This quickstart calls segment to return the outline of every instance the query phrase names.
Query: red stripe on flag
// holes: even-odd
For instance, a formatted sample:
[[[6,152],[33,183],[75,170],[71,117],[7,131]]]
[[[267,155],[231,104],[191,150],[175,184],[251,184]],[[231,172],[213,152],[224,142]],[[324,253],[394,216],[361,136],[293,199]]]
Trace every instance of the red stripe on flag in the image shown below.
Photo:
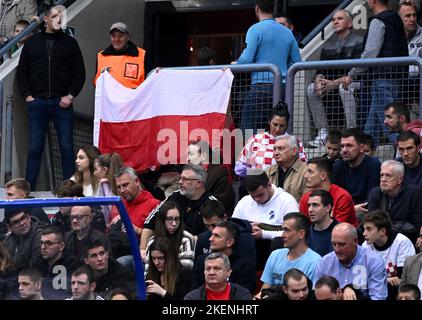
[[[219,113],[209,113],[204,115],[194,116],[176,116],[172,115],[160,116],[149,119],[143,120],[123,122],[107,122],[101,121],[100,126],[99,143],[99,147],[102,153],[118,152],[122,157],[126,165],[132,167],[137,171],[142,171],[152,166],[168,164],[186,163],[186,150],[190,141],[199,140],[205,140],[213,146],[212,139],[212,129],[223,130],[226,115]]]

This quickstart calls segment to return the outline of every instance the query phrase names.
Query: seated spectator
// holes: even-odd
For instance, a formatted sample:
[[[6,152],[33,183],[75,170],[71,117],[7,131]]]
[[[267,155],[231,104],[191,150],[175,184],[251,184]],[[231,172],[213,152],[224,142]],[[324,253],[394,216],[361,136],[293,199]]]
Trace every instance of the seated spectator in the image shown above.
[[[265,170],[272,165],[276,165],[276,162],[274,158],[274,146],[276,137],[284,135],[288,135],[287,131],[290,115],[287,109],[287,105],[279,103],[276,109],[273,109],[268,120],[269,130],[263,133],[259,133],[251,137],[247,142],[241,152],[235,166],[235,173],[242,178],[246,177],[247,173],[247,169],[261,169]],[[303,145],[299,140],[298,142],[299,149],[298,151],[300,160],[306,161],[306,156]]]
[[[307,168],[306,164],[300,160],[298,155],[299,151],[296,136],[280,136],[282,137],[277,137],[274,146],[274,157],[276,164],[267,169],[266,172],[269,177],[270,182],[276,186],[283,189],[294,197],[298,202],[306,190],[306,183],[303,177]]]
[[[163,201],[161,205],[168,201],[174,201],[179,207],[182,219],[185,223],[185,229],[194,236],[206,230],[200,215],[200,208],[205,202],[217,199],[207,192],[205,187],[206,173],[204,169],[200,166],[189,164],[184,166],[179,182],[180,189],[172,193],[167,199]],[[159,208],[158,206],[149,215],[145,222],[144,229],[142,233],[140,247],[142,257],[145,258],[145,250],[149,239],[154,233],[156,218]]]
[[[108,293],[107,300],[134,300],[135,298],[133,294],[127,290],[122,288],[116,288],[112,290]]]
[[[19,292],[21,300],[44,300],[42,293],[42,279],[41,275],[38,270],[29,267],[22,269],[19,273],[18,278],[18,282]]]
[[[277,286],[262,290],[261,299],[264,300],[314,300],[314,296],[312,290],[312,282],[303,272],[296,268],[292,268],[285,273],[283,277],[283,286]]]
[[[18,295],[18,291],[16,287],[17,279],[17,269],[13,266],[13,262],[10,254],[4,242],[0,240],[0,300],[12,300]]]
[[[70,218],[71,222],[71,230],[65,234],[65,244],[68,254],[72,255],[76,257],[81,261],[84,256],[83,249],[95,240],[99,240],[103,241],[106,245],[109,252],[111,247],[108,241],[103,233],[93,228],[92,225],[93,214],[92,209],[88,206],[75,206],[71,208]]]
[[[190,270],[182,266],[178,257],[177,253],[171,240],[164,237],[157,238],[150,246],[149,267],[146,277],[146,291],[148,300],[164,299],[165,300],[182,300],[189,291],[191,279],[191,274]]]
[[[367,156],[372,157],[374,157],[377,147],[372,137],[373,136],[367,135],[369,134],[364,134],[364,152]]]
[[[32,266],[39,270],[43,279],[43,295],[46,299],[53,300],[64,298],[69,294],[68,290],[70,283],[70,278],[66,281],[62,279],[61,285],[59,287],[54,285],[55,277],[64,275],[66,277],[78,267],[82,264],[77,258],[68,254],[65,249],[65,235],[61,229],[53,226],[45,229],[42,231],[41,240],[40,239],[42,260],[39,264]]]
[[[149,262],[150,248],[155,239],[163,237],[170,239],[175,252],[178,252],[178,257],[182,265],[185,269],[190,270],[193,268],[195,256],[194,257],[195,239],[188,231],[184,230],[184,223],[181,217],[181,215],[176,203],[171,201],[168,201],[160,207],[157,218],[154,234],[150,239],[147,245],[146,252],[146,259],[144,267],[145,269],[145,274],[147,274],[149,266]]]
[[[213,151],[210,146],[206,141],[200,140],[201,141],[192,142],[188,147],[188,162],[197,165],[201,165],[207,173],[207,176],[205,185],[207,191],[223,203],[227,211],[231,215],[232,211],[233,213],[235,196],[233,187],[229,179],[227,169],[221,165],[212,163],[213,157]]]
[[[114,153],[110,154],[99,155],[94,161],[94,175],[98,182],[98,186],[96,196],[114,196],[118,195],[115,179],[114,175],[117,170],[124,166],[123,160],[118,153]],[[111,205],[102,205],[102,210],[106,224],[107,225],[111,222]]]
[[[341,138],[342,134],[341,131],[335,130],[330,130],[332,131],[328,132],[327,139],[325,146],[326,153],[321,156],[327,158],[331,161],[332,165],[337,160],[342,159],[341,150]]]
[[[353,128],[357,126],[356,115],[356,102],[354,96],[354,91],[360,87],[359,82],[355,81],[347,88],[342,85],[342,81],[349,70],[346,68],[337,68],[329,70],[318,70],[314,80],[307,88],[307,99],[314,123],[318,133],[315,139],[309,143],[309,147],[319,147],[324,145],[327,137],[329,125],[325,109],[333,109],[339,104],[338,97],[340,96],[344,112],[347,128]],[[351,13],[346,10],[336,10],[333,15],[332,20],[332,27],[334,31],[334,35],[323,44],[319,60],[330,60],[353,59],[359,58],[362,51],[363,42],[364,38],[353,29],[353,18]],[[337,126],[342,124],[335,123],[334,125]]]
[[[93,196],[96,194],[98,186],[98,182],[94,175],[94,160],[101,154],[100,150],[96,147],[92,145],[85,145],[79,149],[75,162],[76,164],[76,171],[74,175],[70,179],[82,185],[83,191],[84,196]]]
[[[135,280],[133,274],[126,268],[110,257],[107,244],[101,240],[94,240],[84,248],[84,263],[93,269],[96,281],[96,286],[95,291],[101,295],[104,298],[109,291],[116,288],[126,288],[131,291],[135,292]]]
[[[56,188],[53,192],[57,198],[65,198],[84,197],[83,193],[83,189],[81,185],[72,180],[68,179],[63,181]],[[71,223],[70,214],[72,207],[70,206],[63,206],[59,207],[59,211],[53,216],[52,221],[52,225],[60,227],[65,233],[71,231]],[[101,232],[105,232],[106,226],[103,213],[100,206],[92,206],[93,218],[91,221],[91,226],[95,229]]]
[[[5,220],[8,227],[11,231],[6,237],[4,241],[12,259],[14,267],[19,271],[24,268],[30,267],[32,265],[37,265],[42,258],[40,247],[40,241],[42,230],[37,219],[35,218],[31,218],[25,208],[9,209],[5,211]]]
[[[397,160],[404,164],[404,180],[406,184],[410,184],[422,187],[422,166],[421,155],[420,136],[415,133],[411,131],[405,131],[400,133],[397,139],[397,148],[400,156]]]
[[[350,128],[345,130],[342,135],[341,144],[343,159],[335,162],[333,166],[332,182],[348,191],[352,196],[355,206],[356,213],[361,212],[367,212],[366,208],[365,208],[369,192],[379,184],[379,175],[380,163],[376,159],[366,156],[364,152],[364,143],[362,131],[354,128]]]
[[[297,212],[288,213],[284,218],[282,238],[284,243],[284,248],[273,251],[267,261],[261,280],[263,284],[261,291],[257,296],[259,299],[263,290],[272,286],[280,285],[286,272],[293,268],[299,269],[301,271],[310,279],[314,279],[314,272],[319,260],[321,259],[320,255],[315,252],[307,246],[306,240],[309,230],[309,223],[306,216]]]
[[[392,229],[391,221],[386,213],[380,210],[377,210],[367,213],[363,222],[365,242],[361,246],[373,251],[380,255],[384,260],[387,273],[388,295],[388,300],[394,300],[397,295],[397,289],[400,283],[400,279],[403,271],[404,262],[407,257],[415,255],[415,250],[411,241],[404,235],[393,230]]]
[[[1,2],[1,9],[2,13],[0,19],[0,24],[5,26],[1,28],[0,35],[0,45],[2,45],[9,40],[13,38],[14,31],[14,27],[17,21],[22,20],[31,21],[32,18],[37,15],[37,4],[35,0],[18,1],[6,0]]]
[[[405,235],[414,243],[419,235],[419,230],[422,225],[422,188],[404,183],[404,168],[403,164],[394,160],[388,160],[383,162],[381,169],[381,174],[380,185],[371,191],[368,198],[368,210],[372,211],[380,209],[388,214],[392,222],[392,229]]]
[[[82,266],[75,270],[72,274],[71,279],[71,283],[72,297],[65,299],[68,300],[105,300],[95,292],[96,288],[96,282],[94,273],[89,266]]]
[[[306,215],[308,215],[308,209],[309,205],[308,201],[311,193],[316,190],[324,190],[329,192],[333,200],[332,213],[332,217],[339,222],[347,222],[357,226],[358,222],[356,216],[353,200],[350,194],[344,189],[337,185],[332,183],[332,169],[330,160],[322,157],[316,157],[308,160],[307,171],[304,177],[307,188],[311,189],[311,191],[304,194],[300,202],[300,211]]]
[[[340,284],[343,291],[344,300],[370,299],[373,300],[385,300],[387,297],[387,285],[385,267],[385,262],[381,257],[372,251],[358,245],[358,237],[356,228],[352,225],[347,223],[340,223],[332,230],[332,242],[334,251],[322,257],[317,266],[315,273],[314,279],[319,279],[325,275],[333,276]]]
[[[252,259],[242,251],[239,250],[238,246],[239,232],[237,226],[230,222],[226,221],[222,221],[217,224],[212,231],[209,239],[211,252],[222,252],[229,258],[231,267],[230,281],[234,282],[244,287],[253,292],[255,288],[256,282],[255,273],[256,275],[256,260]],[[204,261],[209,254],[202,254],[195,259],[195,261],[192,278],[192,288],[196,288],[204,283]],[[250,252],[251,248],[246,251],[246,252]]]
[[[251,300],[251,295],[248,290],[237,284],[229,281],[231,273],[230,260],[223,252],[213,252],[205,258],[204,265],[204,273],[205,283],[198,288],[188,293],[184,298],[184,300]]]
[[[406,259],[404,263],[403,271],[401,279],[401,284],[412,284],[418,286],[419,290],[421,290],[422,292],[422,285],[420,281],[422,268],[422,253],[419,253],[415,255],[407,258]]]
[[[313,190],[308,199],[308,212],[311,223],[308,236],[308,246],[322,257],[333,250],[331,242],[331,234],[333,229],[339,222],[336,220],[331,218],[331,212],[333,205],[333,200],[329,192],[322,190]]]
[[[321,276],[323,277],[319,278],[315,285],[315,291],[314,289],[316,301],[317,300],[343,300],[343,293],[337,280],[337,279],[331,276]]]
[[[200,212],[204,223],[208,230],[201,233],[198,236],[195,247],[195,258],[203,254],[207,254],[211,253],[210,246],[210,239],[213,230],[217,224],[223,221],[229,221],[235,225],[238,229],[237,249],[241,252],[248,252],[248,256],[252,261],[256,261],[256,255],[255,242],[252,234],[252,227],[249,221],[231,217],[227,217],[223,204],[217,200],[212,200],[202,205]]]
[[[282,189],[271,184],[267,175],[262,169],[255,169],[249,171],[245,179],[245,185],[249,195],[241,199],[236,206],[232,217],[235,218],[246,220],[252,223],[252,236],[254,237],[257,251],[257,263],[259,271],[263,267],[270,253],[271,247],[271,240],[281,236],[283,217],[290,212],[297,212],[298,208],[296,200],[289,194]]]
[[[411,284],[404,284],[399,286],[398,290],[398,294],[396,300],[421,300],[421,292],[417,285]]]
[[[134,169],[130,167],[122,167],[116,171],[114,175],[116,179],[116,186],[118,193],[121,197],[124,205],[127,211],[135,232],[138,237],[140,237],[143,230],[145,220],[150,212],[156,208],[160,202],[160,201],[154,198],[148,191],[144,190],[141,182]],[[111,219],[110,227],[118,221],[120,220],[120,215],[118,212],[117,208],[114,207],[111,214]]]
[[[31,187],[28,181],[23,178],[16,178],[9,181],[5,184],[5,189],[6,199],[9,200],[27,199],[34,198],[30,196]],[[38,207],[32,207],[28,209],[28,214],[32,217],[37,218],[39,222],[46,226],[51,224],[50,220],[45,212],[42,208]]]

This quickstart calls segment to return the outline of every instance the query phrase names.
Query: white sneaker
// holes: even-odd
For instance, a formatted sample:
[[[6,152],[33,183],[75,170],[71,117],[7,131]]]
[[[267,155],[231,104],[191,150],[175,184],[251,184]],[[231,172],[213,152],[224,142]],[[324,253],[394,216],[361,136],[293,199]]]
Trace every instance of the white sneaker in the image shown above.
[[[327,137],[328,134],[327,129],[323,128],[319,130],[318,134],[314,140],[309,142],[307,147],[316,148],[324,146],[325,146]]]

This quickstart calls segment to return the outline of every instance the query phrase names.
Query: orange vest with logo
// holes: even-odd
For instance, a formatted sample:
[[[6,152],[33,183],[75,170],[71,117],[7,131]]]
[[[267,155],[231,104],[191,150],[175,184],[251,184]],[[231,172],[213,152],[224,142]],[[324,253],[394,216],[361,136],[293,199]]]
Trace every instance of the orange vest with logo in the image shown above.
[[[119,82],[123,85],[129,88],[133,89],[137,87],[144,81],[145,77],[144,63],[145,51],[141,48],[137,48],[138,52],[138,56],[116,55],[103,55],[102,52],[98,53],[97,59],[98,63],[97,69],[97,73],[95,77],[94,84],[95,85],[97,80],[101,73],[101,70],[106,67],[110,67],[109,73]]]

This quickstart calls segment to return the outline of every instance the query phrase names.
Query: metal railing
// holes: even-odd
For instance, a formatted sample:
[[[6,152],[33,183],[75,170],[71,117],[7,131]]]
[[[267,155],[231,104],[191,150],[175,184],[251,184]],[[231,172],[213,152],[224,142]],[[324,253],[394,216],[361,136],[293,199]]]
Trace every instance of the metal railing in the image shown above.
[[[71,206],[82,206],[105,205],[115,205],[117,208],[127,233],[128,239],[130,243],[131,250],[134,260],[137,294],[137,299],[142,300],[146,300],[146,296],[144,276],[144,266],[141,257],[139,247],[139,242],[130,219],[123,203],[119,197],[87,197],[83,198],[71,198],[49,199],[35,199],[13,200],[0,201],[0,208],[11,208],[44,207]]]
[[[314,61],[296,63],[289,69],[286,79],[286,102],[292,117],[289,126],[288,131],[298,135],[306,142],[311,142],[313,137],[317,135],[316,129],[320,130],[322,125],[317,123],[328,123],[328,129],[334,129],[341,130],[347,127],[357,127],[373,136],[376,144],[386,146],[392,142],[393,138],[386,136],[389,134],[384,123],[384,105],[394,101],[404,101],[412,112],[418,117],[422,115],[422,99],[418,96],[422,89],[422,59],[417,57],[394,57],[390,58],[356,59],[344,60]],[[348,94],[341,85],[328,92],[316,94],[314,75],[316,73],[325,75],[329,80],[337,79],[349,71],[352,67],[362,69],[358,77],[352,82],[356,86]],[[377,88],[384,79],[390,88],[382,88],[387,93],[384,98]],[[349,110],[348,102],[342,98],[345,92],[353,102],[353,108]],[[326,119],[320,119],[320,114],[315,114],[315,106],[318,102],[320,113],[326,114]],[[378,155],[382,158],[393,158],[390,147],[388,153]],[[394,94],[392,100],[388,95],[391,90]]]
[[[322,21],[304,38],[298,43],[300,49],[304,48],[318,33],[322,33],[321,34],[322,39],[324,39],[324,30],[327,25],[331,22],[334,12],[338,10],[345,9],[349,4],[353,2],[353,0],[345,0],[336,7],[330,15],[329,15]]]

